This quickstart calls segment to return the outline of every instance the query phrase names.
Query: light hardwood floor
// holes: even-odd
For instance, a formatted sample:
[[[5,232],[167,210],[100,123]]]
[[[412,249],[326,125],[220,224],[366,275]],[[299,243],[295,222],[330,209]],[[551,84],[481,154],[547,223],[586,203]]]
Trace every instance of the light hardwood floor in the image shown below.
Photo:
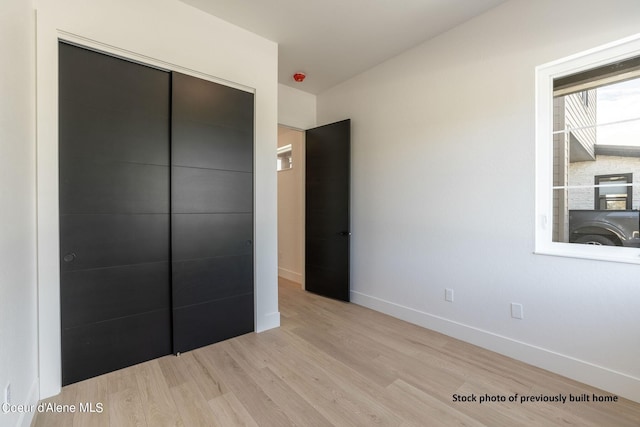
[[[249,334],[177,356],[168,356],[65,387],[61,394],[43,402],[78,405],[82,402],[103,403],[103,413],[38,413],[33,426],[149,426],[320,426],[579,426],[616,427],[640,425],[640,404],[621,399],[616,403],[521,403],[497,402],[453,402],[453,394],[468,395],[533,396],[610,394],[474,346],[358,306],[327,299],[301,291],[298,285],[280,279],[281,328],[257,334]]]

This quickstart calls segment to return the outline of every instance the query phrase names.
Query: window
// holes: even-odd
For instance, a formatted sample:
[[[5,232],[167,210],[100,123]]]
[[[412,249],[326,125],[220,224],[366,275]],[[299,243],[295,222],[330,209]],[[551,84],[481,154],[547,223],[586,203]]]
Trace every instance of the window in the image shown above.
[[[277,171],[292,169],[293,166],[292,161],[292,146],[293,145],[289,144],[284,146],[277,149]]]
[[[540,66],[536,69],[536,253],[636,263],[640,263],[640,213],[633,200],[640,200],[640,181],[634,183],[634,177],[640,177],[640,35]]]
[[[586,91],[582,91],[581,94],[582,102],[584,107],[587,108],[589,107],[589,95],[590,91],[584,90]]]
[[[594,210],[630,210],[632,207],[632,173],[625,174],[603,175],[595,176],[595,203]]]

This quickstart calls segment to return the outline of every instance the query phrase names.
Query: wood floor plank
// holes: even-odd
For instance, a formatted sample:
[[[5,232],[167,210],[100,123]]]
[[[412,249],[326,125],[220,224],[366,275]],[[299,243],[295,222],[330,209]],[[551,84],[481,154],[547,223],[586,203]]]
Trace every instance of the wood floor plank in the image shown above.
[[[202,426],[217,425],[215,422],[216,416],[209,404],[204,398],[200,392],[197,386],[194,382],[184,382],[170,388],[170,392],[183,424],[187,427],[194,426]]]
[[[417,404],[399,393],[394,393],[394,391],[388,387],[382,387],[372,379],[354,370],[342,360],[333,359],[330,355],[322,351],[316,351],[310,344],[300,340],[294,340],[291,344],[297,347],[297,350],[289,352],[296,354],[303,353],[309,362],[317,366],[322,366],[331,371],[338,378],[348,381],[350,387],[354,387],[362,394],[368,396],[376,402],[382,405],[390,411],[396,414],[401,414],[404,420],[403,425],[413,425],[420,426],[424,425],[425,408]]]
[[[156,359],[147,363],[135,366],[133,371],[135,375],[140,393],[140,397],[146,420],[150,426],[165,427],[183,427],[183,423],[180,417],[166,381],[159,364]]]
[[[91,409],[97,412],[83,411],[78,411],[74,416],[73,423],[73,427],[107,427],[110,425],[109,412],[106,407],[108,400],[107,389],[107,377],[103,375],[90,380],[86,380],[75,384],[76,388],[78,404],[84,403],[86,408],[87,403],[91,405]]]
[[[525,426],[640,427],[640,404],[621,398],[616,402],[601,403],[505,402],[453,402],[453,394],[498,395],[610,394],[597,389],[469,344],[356,305],[328,299],[302,291],[299,285],[280,280],[281,327],[258,334],[248,334],[183,354],[179,357],[168,356],[64,387],[61,394],[45,402],[77,405],[81,402],[104,402],[103,414],[77,413],[37,413],[32,426],[88,426],[94,427],[164,426],[372,426],[459,426],[478,427]]]
[[[221,396],[229,392],[228,388],[221,380],[218,374],[207,367],[204,356],[198,351],[194,351],[182,355],[177,361],[185,364],[192,379],[197,385],[204,399],[208,401],[219,396]]]
[[[242,344],[247,340],[239,340],[235,341],[226,341],[225,349],[231,356],[256,382],[275,404],[282,408],[287,417],[296,425],[313,426],[327,426],[332,424],[321,414],[306,400],[292,389],[282,378],[277,375],[263,362],[271,359],[268,357],[256,357],[258,352],[252,351],[251,347]]]
[[[283,410],[274,403],[257,384],[253,378],[223,349],[224,342],[220,346],[211,346],[198,350],[204,357],[210,368],[220,376],[222,380],[236,396],[254,419],[259,421],[260,425],[271,426],[288,426],[295,425],[285,414]]]
[[[109,408],[109,415],[110,427],[128,426],[135,427],[147,427],[145,412],[142,406],[141,396],[135,375],[135,366],[128,369],[119,370],[105,375],[108,393],[107,404]]]
[[[182,384],[187,383],[192,381],[192,377],[189,371],[186,363],[182,361],[182,357],[177,357],[173,355],[169,355],[156,359],[165,378],[168,387],[176,387]]]
[[[55,413],[53,412],[38,412],[34,418],[31,426],[40,427],[64,427],[73,425],[73,419],[75,414],[70,412]],[[48,408],[49,404],[74,405],[76,404],[78,397],[77,391],[78,387],[77,384],[72,384],[63,388],[60,394],[51,398],[43,400],[38,403],[43,403]]]
[[[282,378],[298,393],[304,396],[306,400],[312,403],[323,416],[331,420],[335,425],[340,422],[340,418],[335,419],[336,415],[342,416],[342,423],[358,425],[395,425],[399,423],[396,414],[386,407],[385,403],[375,399],[375,393],[365,393],[362,387],[363,382],[353,381],[360,374],[328,354],[323,354],[323,359],[319,358],[317,348],[310,344],[299,339],[292,339],[291,344],[294,348],[283,348],[274,350],[277,354],[271,367]],[[340,364],[344,365],[349,374],[343,375],[335,369]],[[375,381],[368,379],[366,388],[380,387]]]
[[[346,392],[331,379],[326,376],[324,372],[312,369],[308,369],[301,363],[295,363],[291,360],[283,357],[282,361],[274,364],[272,368],[283,381],[296,393],[312,404],[312,406],[334,425],[361,426],[379,424],[380,419],[378,415],[367,410],[365,403],[359,401],[358,396]]]
[[[423,425],[449,427],[459,426],[472,427],[483,427],[486,425],[473,418],[415,387],[401,380],[397,380],[386,388],[393,394],[403,400],[410,406],[417,408],[417,414],[412,414],[412,418],[407,420],[407,424],[419,426]]]
[[[371,362],[382,354],[379,348],[363,346],[359,340],[341,339],[334,335],[306,327],[304,328],[297,328],[293,332],[300,337],[334,358],[342,361],[350,366],[355,370],[369,377],[374,380],[383,387],[386,386],[395,380],[395,375],[389,370],[373,366]]]
[[[635,427],[640,426],[640,404],[619,397],[618,401],[614,404],[617,409],[615,412],[608,410],[603,411],[602,405],[611,405],[611,403],[597,404],[593,403],[589,404],[578,403],[562,405],[561,412],[562,416],[576,417],[584,421],[584,425],[602,426],[602,425],[622,427]],[[548,395],[553,394],[560,390],[567,395],[570,393],[577,397],[586,392],[590,398],[593,394],[604,395],[609,394],[595,388],[583,385],[565,378],[566,382],[558,382],[558,378],[563,378],[553,375],[549,375],[546,381],[535,385],[531,391],[531,395]],[[560,405],[553,405],[555,410]],[[554,410],[554,415],[558,412]]]
[[[210,400],[209,404],[215,416],[211,421],[211,426],[219,426],[223,427],[228,426],[251,427],[258,427],[259,425],[251,416],[246,409],[236,397],[233,393],[227,393]]]
[[[447,371],[431,366],[423,364],[421,360],[399,356],[395,358],[390,358],[386,356],[381,356],[373,360],[372,364],[375,368],[391,370],[396,379],[401,379],[408,383],[413,385],[431,395],[439,398],[443,400],[449,400],[455,392],[464,382],[464,372],[455,372]]]

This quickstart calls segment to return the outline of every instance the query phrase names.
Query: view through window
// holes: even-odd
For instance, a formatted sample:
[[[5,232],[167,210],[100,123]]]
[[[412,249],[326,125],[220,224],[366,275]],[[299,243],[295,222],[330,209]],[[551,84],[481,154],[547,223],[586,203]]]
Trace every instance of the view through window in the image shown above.
[[[292,169],[293,165],[292,160],[292,146],[293,145],[289,144],[284,146],[277,149],[277,171],[281,171],[285,170]]]
[[[596,245],[640,247],[640,217],[639,213],[640,201],[640,56],[564,77],[554,80],[553,117],[553,217],[552,238],[554,242],[576,243]]]

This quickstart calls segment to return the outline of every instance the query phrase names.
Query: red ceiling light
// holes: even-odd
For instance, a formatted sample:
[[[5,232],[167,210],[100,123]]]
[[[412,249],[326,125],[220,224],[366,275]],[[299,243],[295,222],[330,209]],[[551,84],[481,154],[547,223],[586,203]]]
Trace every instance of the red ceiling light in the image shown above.
[[[306,74],[301,72],[296,72],[298,73],[293,74],[293,79],[297,82],[303,82],[306,77]]]

